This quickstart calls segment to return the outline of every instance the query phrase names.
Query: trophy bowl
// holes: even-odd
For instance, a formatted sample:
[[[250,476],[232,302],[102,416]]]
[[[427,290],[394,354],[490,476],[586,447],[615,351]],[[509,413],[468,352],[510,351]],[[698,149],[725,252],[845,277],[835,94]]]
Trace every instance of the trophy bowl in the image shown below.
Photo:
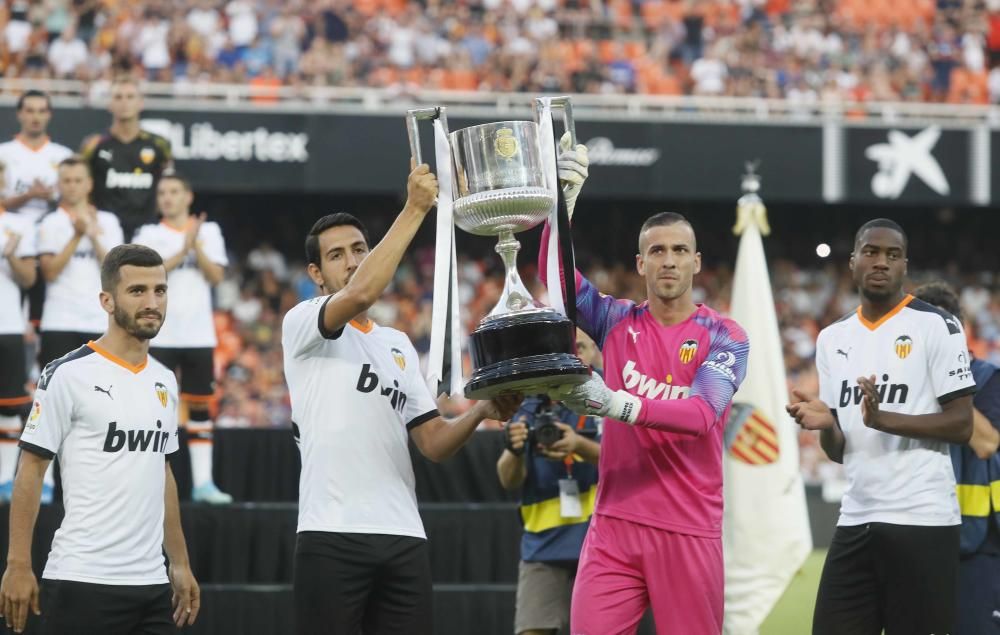
[[[556,193],[546,185],[540,157],[537,124],[529,121],[506,121],[473,126],[450,133],[455,174],[454,220],[459,228],[476,235],[494,236],[508,230],[515,233],[532,229],[546,219],[556,199]]]
[[[499,302],[470,335],[469,348],[474,373],[463,389],[467,398],[479,400],[510,392],[535,394],[566,385],[583,383],[590,377],[591,369],[575,355],[575,326],[563,314],[534,300],[519,276],[516,261],[520,245],[513,234],[532,229],[547,219],[558,199],[557,184],[547,182],[540,149],[538,125],[532,121],[503,121],[472,126],[448,134],[453,174],[453,221],[458,228],[475,235],[498,237],[497,251],[505,265],[505,283]],[[412,156],[419,158],[419,134],[416,128],[416,119],[438,117],[446,123],[444,108],[408,112]]]

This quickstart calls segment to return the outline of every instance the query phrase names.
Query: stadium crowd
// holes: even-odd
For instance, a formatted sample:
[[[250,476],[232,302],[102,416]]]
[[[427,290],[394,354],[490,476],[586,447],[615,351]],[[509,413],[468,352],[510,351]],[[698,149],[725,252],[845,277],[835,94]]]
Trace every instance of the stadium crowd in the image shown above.
[[[150,80],[172,82],[177,93],[197,93],[199,85],[210,83],[251,84],[262,102],[274,99],[277,86],[339,86],[548,92],[728,95],[784,98],[802,104],[884,101],[1000,102],[1000,2],[993,0],[477,0],[446,2],[439,0],[162,0],[138,3],[107,0],[9,0],[0,6],[0,72],[5,77],[81,79],[104,87],[117,68],[133,68]]]

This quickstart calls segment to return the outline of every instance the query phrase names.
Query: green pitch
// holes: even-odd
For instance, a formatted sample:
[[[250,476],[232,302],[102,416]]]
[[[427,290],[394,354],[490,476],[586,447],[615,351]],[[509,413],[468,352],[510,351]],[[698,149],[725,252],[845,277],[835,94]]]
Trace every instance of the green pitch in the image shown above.
[[[811,553],[803,567],[792,581],[783,596],[760,628],[760,635],[808,635],[811,631],[813,608],[824,560],[826,555],[826,550],[816,550]]]

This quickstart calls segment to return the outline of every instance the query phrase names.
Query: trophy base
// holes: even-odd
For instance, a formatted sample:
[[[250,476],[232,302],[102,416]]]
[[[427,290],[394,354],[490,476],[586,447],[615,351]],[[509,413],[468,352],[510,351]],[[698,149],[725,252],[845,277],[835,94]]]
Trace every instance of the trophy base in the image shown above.
[[[467,398],[478,400],[488,399],[507,392],[520,392],[527,395],[541,393],[561,386],[582,384],[590,378],[592,370],[574,354],[575,330],[571,322],[565,317],[550,308],[507,314],[486,320],[471,334],[469,347],[474,370],[463,391]]]

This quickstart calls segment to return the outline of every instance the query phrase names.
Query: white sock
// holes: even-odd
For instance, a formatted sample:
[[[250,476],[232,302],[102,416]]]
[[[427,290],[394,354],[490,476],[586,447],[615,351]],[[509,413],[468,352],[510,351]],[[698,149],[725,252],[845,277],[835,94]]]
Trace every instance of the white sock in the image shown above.
[[[191,438],[188,444],[191,466],[193,487],[197,488],[210,482],[213,482],[213,442],[209,440]],[[205,422],[210,425],[212,422]]]
[[[54,471],[55,459],[49,463],[49,464],[43,478],[43,484],[54,488]]]
[[[22,424],[21,418],[15,415],[0,416],[0,483],[5,483],[14,479],[19,454],[18,441],[21,432]]]

